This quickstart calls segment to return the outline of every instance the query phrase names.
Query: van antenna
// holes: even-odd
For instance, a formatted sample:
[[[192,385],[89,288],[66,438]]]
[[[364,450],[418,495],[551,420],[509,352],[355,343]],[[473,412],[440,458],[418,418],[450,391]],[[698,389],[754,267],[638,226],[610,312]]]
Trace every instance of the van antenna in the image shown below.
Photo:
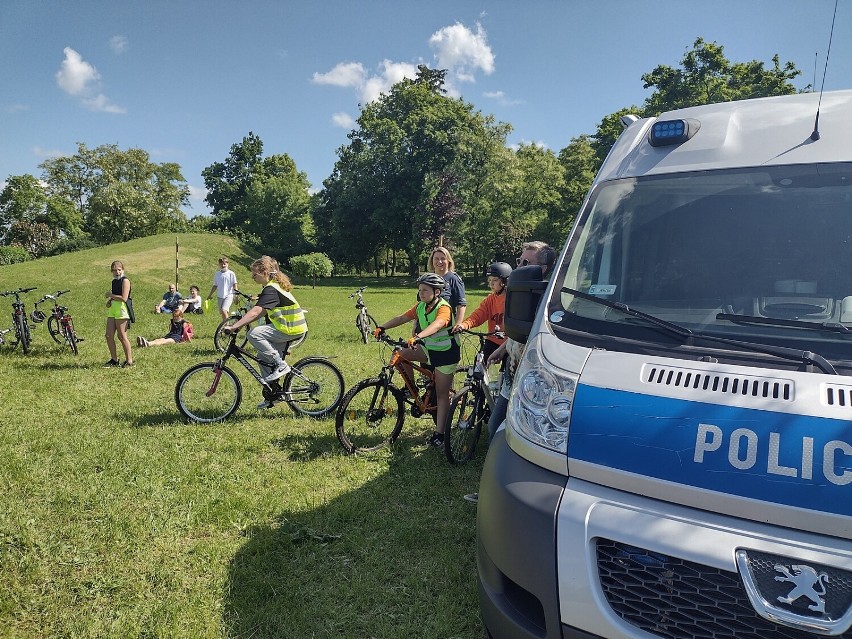
[[[811,140],[816,141],[820,139],[819,126],[819,118],[821,103],[821,99],[823,94],[829,59],[837,10],[839,0],[835,0],[835,4],[834,13],[831,26],[830,35],[826,57],[824,71],[818,103],[818,106],[815,120],[814,129],[810,137]]]

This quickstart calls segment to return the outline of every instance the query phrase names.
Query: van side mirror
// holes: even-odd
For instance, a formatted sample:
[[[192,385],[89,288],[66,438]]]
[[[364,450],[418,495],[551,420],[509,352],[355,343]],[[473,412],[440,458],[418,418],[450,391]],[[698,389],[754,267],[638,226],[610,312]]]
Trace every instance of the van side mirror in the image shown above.
[[[504,315],[504,331],[509,338],[521,343],[526,343],[532,327],[538,307],[547,285],[543,278],[542,269],[539,265],[531,265],[514,269],[508,278]]]

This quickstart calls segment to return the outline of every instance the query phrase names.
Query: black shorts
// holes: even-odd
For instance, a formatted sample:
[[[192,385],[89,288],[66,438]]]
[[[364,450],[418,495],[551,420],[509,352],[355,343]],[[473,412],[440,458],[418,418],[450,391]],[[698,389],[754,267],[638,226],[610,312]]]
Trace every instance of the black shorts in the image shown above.
[[[436,368],[456,364],[459,362],[461,355],[460,348],[457,342],[454,339],[451,348],[445,351],[435,351],[426,349],[429,357],[429,364]]]

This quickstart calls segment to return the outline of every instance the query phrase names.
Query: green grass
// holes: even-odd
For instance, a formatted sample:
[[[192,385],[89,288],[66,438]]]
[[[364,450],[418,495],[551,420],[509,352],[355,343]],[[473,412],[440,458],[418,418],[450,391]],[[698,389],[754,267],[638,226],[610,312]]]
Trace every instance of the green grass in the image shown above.
[[[245,391],[242,406],[228,423],[204,426],[182,423],[173,400],[174,381],[191,364],[214,359],[212,333],[219,319],[215,313],[192,317],[198,338],[189,344],[134,350],[137,366],[129,370],[101,369],[106,359],[104,294],[110,282],[109,262],[121,258],[131,281],[138,318],[130,333],[151,338],[165,335],[167,319],[150,311],[174,276],[174,236],[161,236],[0,268],[0,290],[37,285],[38,290],[26,295],[29,311],[39,295],[65,288],[78,332],[85,337],[78,357],[52,342],[43,323],[35,332],[31,354],[0,346],[0,493],[0,637],[442,637],[481,637],[475,575],[475,508],[461,497],[477,488],[484,450],[468,466],[451,467],[441,453],[422,444],[432,422],[409,417],[395,449],[367,458],[344,456],[335,436],[333,420],[298,419],[286,406],[259,412],[260,388],[237,363]],[[298,282],[294,293],[308,312],[310,336],[293,358],[315,353],[334,355],[348,386],[378,371],[387,352],[378,344],[361,345],[354,324],[355,308],[346,295],[366,282],[369,311],[381,322],[413,304],[414,288],[409,281],[339,278],[315,287]],[[180,290],[197,283],[206,296],[219,253],[228,254],[243,291],[257,292],[246,269],[253,258],[231,239],[207,235],[181,235]],[[9,325],[10,299],[0,298],[0,328]],[[468,289],[471,311],[486,292]]]

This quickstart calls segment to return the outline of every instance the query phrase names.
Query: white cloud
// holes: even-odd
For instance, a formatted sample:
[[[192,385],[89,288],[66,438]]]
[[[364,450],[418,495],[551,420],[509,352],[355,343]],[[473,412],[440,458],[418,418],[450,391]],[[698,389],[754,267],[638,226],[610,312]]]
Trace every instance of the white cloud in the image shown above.
[[[74,49],[67,46],[64,50],[65,58],[56,74],[57,83],[68,95],[77,96],[92,91],[91,87],[99,82],[100,76],[96,69],[82,58]]]
[[[361,88],[361,99],[363,103],[367,103],[379,98],[381,94],[389,91],[393,84],[401,81],[405,78],[414,79],[417,73],[417,66],[412,64],[406,63],[394,62],[386,59],[382,61],[378,75],[373,76],[368,79]]]
[[[492,92],[487,92],[483,93],[484,97],[495,100],[495,101],[504,106],[512,106],[520,104],[524,104],[524,100],[512,99],[508,98],[503,91],[496,91]]]
[[[193,201],[197,201],[203,203],[208,193],[207,189],[204,187],[197,187],[192,185],[188,185],[189,193],[189,199]]]
[[[317,84],[324,84],[343,87],[352,87],[357,88],[362,86],[366,78],[366,71],[361,63],[353,62],[339,63],[330,71],[324,74],[316,73],[313,74],[312,81]]]
[[[129,42],[127,37],[122,35],[115,35],[109,40],[109,45],[113,52],[119,55],[124,53],[128,50],[129,46]]]
[[[94,66],[83,60],[81,55],[70,47],[66,47],[64,51],[65,57],[56,76],[56,81],[60,88],[70,95],[79,98],[82,104],[90,110],[111,113],[125,113],[126,109],[114,104],[103,94],[99,92],[100,84],[100,75]]]
[[[19,103],[10,104],[5,107],[4,110],[9,113],[15,113],[24,111],[28,111],[30,107],[27,105]]]
[[[352,116],[344,112],[333,113],[331,118],[333,126],[349,130],[355,128],[356,122]]]
[[[45,149],[37,145],[32,148],[32,153],[38,158],[42,159],[60,157],[66,155],[63,151],[55,149]]]
[[[490,47],[487,43],[487,36],[481,25],[477,24],[477,28],[475,33],[462,24],[457,24],[442,28],[433,34],[428,42],[433,49],[438,68],[444,68],[460,82],[475,82],[475,72],[480,71],[488,75],[494,72],[495,57]]]

